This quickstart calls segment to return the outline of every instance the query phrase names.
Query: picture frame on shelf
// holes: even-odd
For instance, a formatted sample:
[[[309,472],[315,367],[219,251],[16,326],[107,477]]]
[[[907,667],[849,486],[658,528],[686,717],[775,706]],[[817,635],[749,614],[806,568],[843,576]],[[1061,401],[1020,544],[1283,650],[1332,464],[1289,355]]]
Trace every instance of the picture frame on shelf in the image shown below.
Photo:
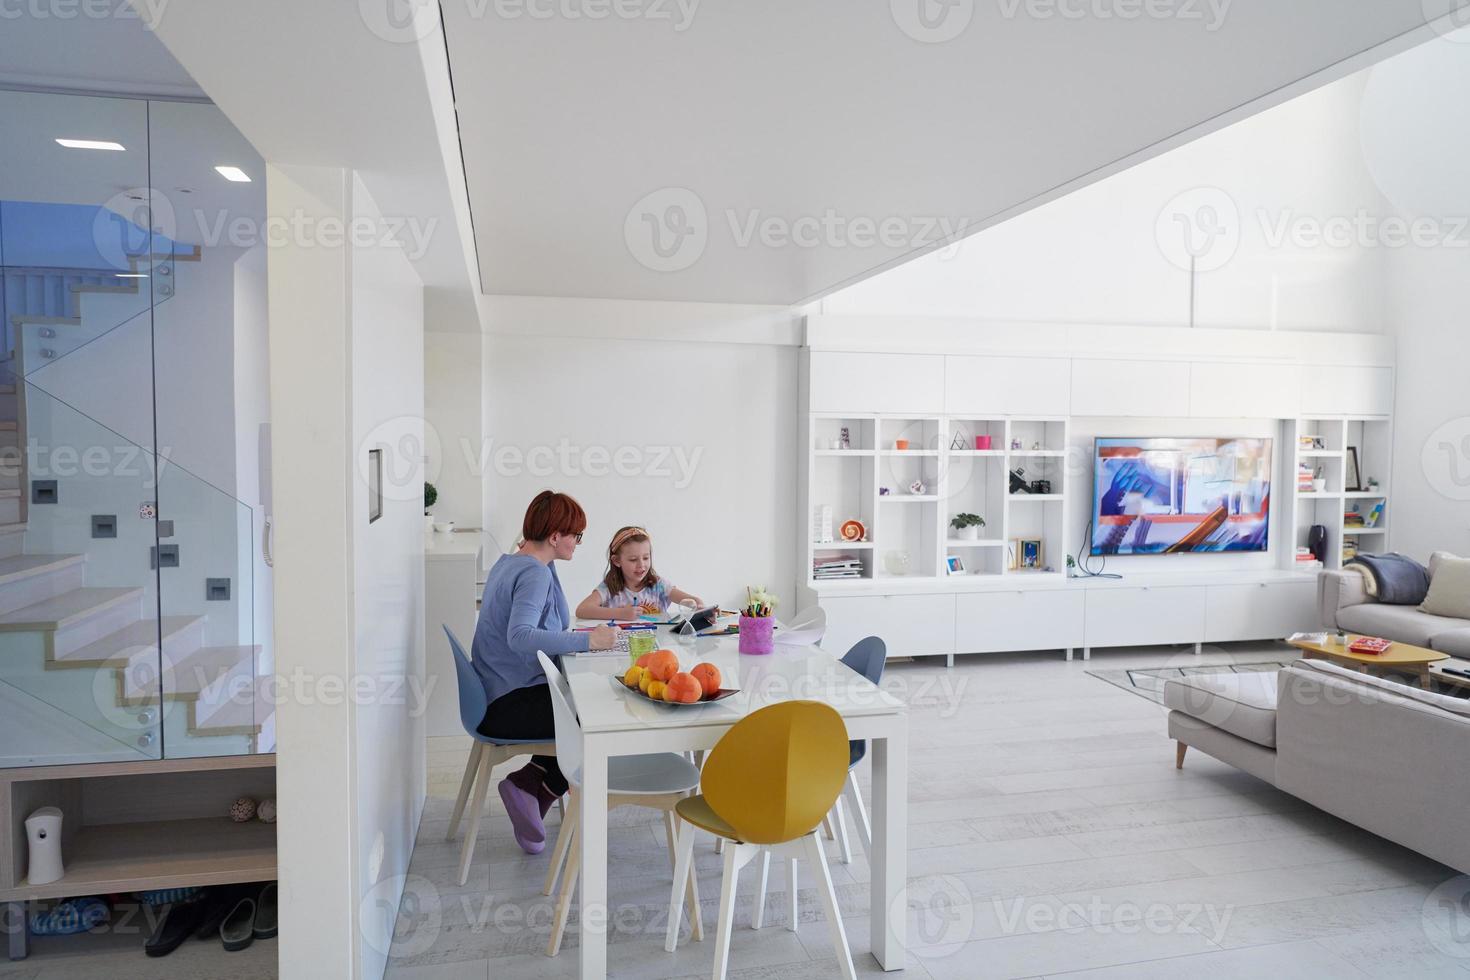
[[[1044,545],[1042,539],[1018,538],[1013,541],[1014,562],[1013,567],[1019,570],[1040,570],[1044,565]]]
[[[949,555],[946,559],[946,571],[947,575],[960,575],[965,574],[966,569],[961,558],[956,555]]]
[[[1347,446],[1345,481],[1345,489],[1349,492],[1361,492],[1364,488],[1362,484],[1361,471],[1357,446]]]

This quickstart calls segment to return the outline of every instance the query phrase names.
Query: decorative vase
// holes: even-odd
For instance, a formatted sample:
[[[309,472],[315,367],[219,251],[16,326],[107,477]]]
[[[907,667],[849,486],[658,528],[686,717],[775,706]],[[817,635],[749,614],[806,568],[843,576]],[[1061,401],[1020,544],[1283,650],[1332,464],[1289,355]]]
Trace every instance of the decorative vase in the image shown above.
[[[771,654],[773,647],[774,617],[750,617],[743,615],[739,619],[738,650],[740,654],[759,655]]]
[[[969,525],[958,530],[958,538],[961,540],[974,541],[979,539],[979,525]]]
[[[434,530],[434,520],[433,516],[429,514],[425,514],[425,532],[432,534]]]
[[[909,553],[901,550],[887,551],[883,559],[885,571],[892,576],[899,576],[906,575],[910,569],[911,561]]]
[[[987,451],[992,449],[992,436],[988,435],[977,435],[975,438],[975,450]]]

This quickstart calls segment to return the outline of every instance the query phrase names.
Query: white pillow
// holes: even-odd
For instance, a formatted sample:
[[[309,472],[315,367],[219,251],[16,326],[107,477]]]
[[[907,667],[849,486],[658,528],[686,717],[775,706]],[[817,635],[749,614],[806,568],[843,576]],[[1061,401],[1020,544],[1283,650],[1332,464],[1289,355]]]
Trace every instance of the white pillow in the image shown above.
[[[1459,558],[1444,552],[1436,552],[1431,558],[1429,569],[1431,578],[1429,591],[1419,610],[1434,615],[1462,619],[1470,619],[1470,558]]]

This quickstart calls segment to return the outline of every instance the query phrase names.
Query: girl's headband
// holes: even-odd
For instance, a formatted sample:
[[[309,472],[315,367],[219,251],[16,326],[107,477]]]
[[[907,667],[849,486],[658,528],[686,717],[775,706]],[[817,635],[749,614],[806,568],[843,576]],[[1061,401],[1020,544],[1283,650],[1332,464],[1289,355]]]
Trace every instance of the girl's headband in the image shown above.
[[[622,546],[630,540],[637,537],[650,537],[645,529],[635,526],[633,527],[625,527],[616,533],[609,547],[609,555],[615,555]]]

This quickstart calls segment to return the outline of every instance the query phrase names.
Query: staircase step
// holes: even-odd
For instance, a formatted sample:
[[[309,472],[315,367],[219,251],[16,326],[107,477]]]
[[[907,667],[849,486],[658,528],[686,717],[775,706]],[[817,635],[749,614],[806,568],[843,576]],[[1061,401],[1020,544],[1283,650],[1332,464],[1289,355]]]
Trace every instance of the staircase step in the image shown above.
[[[140,588],[82,588],[73,590],[21,608],[0,616],[0,632],[32,631],[52,634],[47,639],[49,659],[59,659],[141,618],[141,602],[145,591]]]
[[[25,554],[0,558],[0,587],[50,572],[56,571],[85,562],[86,556],[78,554],[62,555],[48,555]]]
[[[20,554],[24,549],[26,531],[28,526],[24,521],[14,523],[0,524],[0,556],[12,556]]]
[[[170,663],[165,662],[162,689],[163,695],[173,700],[197,700],[201,691],[241,668],[247,677],[253,674],[255,657],[260,651],[260,646],[211,646],[199,648]],[[152,700],[158,698],[157,665],[156,661],[146,665],[146,669],[131,670],[126,673],[126,682],[123,692],[126,699]]]
[[[160,632],[160,623],[150,618],[131,623],[121,629],[108,634],[53,661],[50,666],[59,669],[93,669],[107,665],[122,666],[138,658],[155,659],[161,631],[165,655],[181,658],[187,656],[190,650],[195,649],[202,638],[202,628],[195,631],[194,637],[189,635],[190,628],[203,626],[204,618],[197,616],[169,616],[163,618]]]
[[[256,734],[274,709],[257,682],[253,698],[237,697],[215,707],[205,716],[201,718],[196,713],[199,704],[190,704],[189,733],[200,735],[225,734]]]

